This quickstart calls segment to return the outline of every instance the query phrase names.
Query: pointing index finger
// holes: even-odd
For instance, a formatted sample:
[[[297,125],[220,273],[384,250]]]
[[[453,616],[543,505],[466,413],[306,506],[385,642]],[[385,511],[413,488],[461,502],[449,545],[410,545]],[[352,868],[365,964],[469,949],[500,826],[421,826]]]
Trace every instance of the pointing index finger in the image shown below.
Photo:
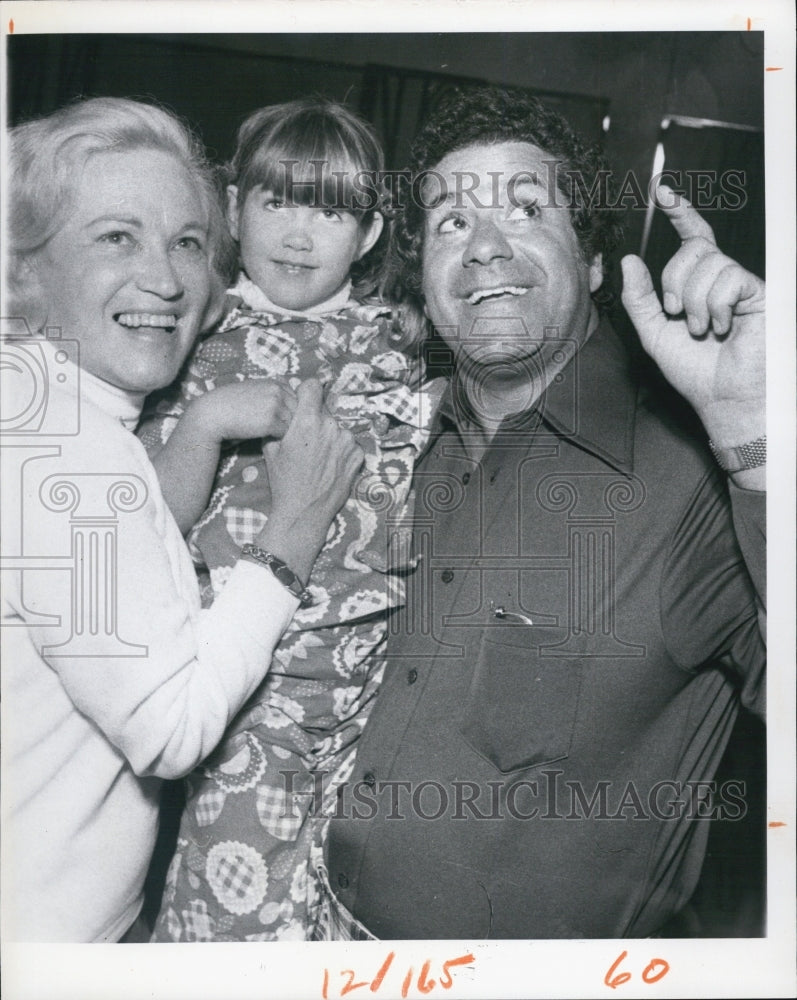
[[[657,204],[667,216],[682,241],[692,238],[701,238],[715,245],[716,241],[711,227],[684,196],[675,192],[666,185],[658,185],[655,191],[655,198]]]

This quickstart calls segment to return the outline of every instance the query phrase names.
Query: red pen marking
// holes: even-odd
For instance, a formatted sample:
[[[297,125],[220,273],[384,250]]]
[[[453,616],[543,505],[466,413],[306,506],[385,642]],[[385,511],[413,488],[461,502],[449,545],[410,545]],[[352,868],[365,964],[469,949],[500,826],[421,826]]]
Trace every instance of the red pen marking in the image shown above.
[[[406,998],[408,994],[411,983],[413,972],[414,969],[410,968],[405,978],[402,986],[401,997]]]
[[[751,18],[747,18],[747,31],[750,31],[751,29]]]
[[[14,32],[14,23],[13,19],[9,19],[9,34],[13,34]]]
[[[328,1000],[328,992],[329,974],[327,969],[325,967],[324,972],[324,976],[322,988],[322,1000]]]
[[[371,983],[370,988],[371,992],[376,992],[379,988],[386,975],[395,956],[395,953],[391,951],[382,965]]]
[[[440,985],[445,989],[450,989],[453,984],[453,979],[449,971],[450,968],[455,966],[471,964],[475,961],[475,956],[470,953],[454,959],[448,960],[443,963],[443,975],[440,980]]]
[[[626,982],[631,978],[631,973],[627,972],[621,973],[613,978],[613,974],[623,960],[627,955],[627,951],[623,951],[614,962],[604,977],[604,983],[611,988],[614,989]]]
[[[653,958],[645,969],[642,974],[642,978],[645,983],[651,984],[656,982],[662,978],[669,970],[670,966],[666,960],[659,958]],[[658,965],[660,967],[659,971],[654,971]]]
[[[417,986],[419,991],[424,994],[431,992],[435,985],[435,980],[430,978],[427,982],[427,978],[430,968],[430,960],[427,960],[422,967]]]
[[[348,981],[343,986],[340,991],[340,996],[342,997],[356,989],[368,985],[367,981],[354,983],[355,975],[354,970],[346,969],[341,971],[341,975],[348,975]]]
[[[774,828],[783,827],[787,825],[784,821],[773,821],[768,824],[768,828]]]
[[[783,69],[783,67],[771,66],[772,67],[767,67],[764,69],[768,72],[775,71],[779,71]]]
[[[666,975],[670,968],[669,963],[662,958],[654,957],[650,961],[641,974],[642,981],[649,985],[656,983]],[[623,951],[614,962],[604,977],[604,984],[613,989],[627,982],[632,978],[632,974],[628,971],[614,975],[620,964],[627,956],[627,951]]]

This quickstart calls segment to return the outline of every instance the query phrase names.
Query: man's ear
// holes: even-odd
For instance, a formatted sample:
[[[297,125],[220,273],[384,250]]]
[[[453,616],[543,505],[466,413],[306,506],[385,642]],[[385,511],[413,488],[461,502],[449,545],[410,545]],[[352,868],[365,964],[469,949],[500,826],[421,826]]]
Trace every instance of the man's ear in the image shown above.
[[[595,293],[602,285],[604,276],[602,254],[599,253],[594,256],[589,266],[589,278],[590,292]]]
[[[235,240],[239,240],[239,219],[238,188],[236,185],[231,184],[226,187],[227,200],[226,213],[228,225],[232,236]]]
[[[375,244],[382,232],[384,224],[384,218],[380,212],[374,211],[373,215],[370,222],[364,226],[361,226],[361,232],[357,260],[361,259]]]

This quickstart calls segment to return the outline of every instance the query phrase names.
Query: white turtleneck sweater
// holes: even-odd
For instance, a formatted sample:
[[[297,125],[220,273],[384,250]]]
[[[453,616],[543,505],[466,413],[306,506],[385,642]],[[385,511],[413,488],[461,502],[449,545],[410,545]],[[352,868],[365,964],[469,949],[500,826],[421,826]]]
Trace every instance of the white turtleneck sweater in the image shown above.
[[[237,564],[224,591],[209,610],[202,611],[193,566],[180,532],[165,504],[146,452],[132,432],[143,401],[69,365],[53,366],[53,345],[42,345],[51,373],[44,432],[4,439],[4,559],[29,568],[4,571],[2,599],[3,689],[3,933],[6,940],[49,941],[117,941],[137,917],[157,829],[160,779],[185,775],[213,750],[229,722],[266,673],[274,649],[298,604],[267,570],[245,562]],[[84,648],[75,645],[72,536],[89,539],[84,557],[76,562],[92,578],[90,545],[92,532],[103,552],[113,531],[116,524],[116,561],[100,589],[99,608],[116,607],[116,622],[85,618]],[[109,486],[117,480],[133,483],[109,507]],[[77,494],[50,489],[55,475],[77,485]],[[80,431],[59,436],[50,432],[68,430],[77,411]],[[95,527],[78,523],[81,516],[95,517]],[[57,370],[68,374],[61,385],[52,375]],[[90,588],[76,589],[88,605]]]

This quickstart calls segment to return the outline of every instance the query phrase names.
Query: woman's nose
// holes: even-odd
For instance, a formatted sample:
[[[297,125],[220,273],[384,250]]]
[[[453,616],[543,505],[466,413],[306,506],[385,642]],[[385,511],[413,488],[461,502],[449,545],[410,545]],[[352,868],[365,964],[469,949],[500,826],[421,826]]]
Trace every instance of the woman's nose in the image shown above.
[[[513,251],[500,226],[491,217],[477,218],[463,255],[463,265],[467,267],[473,264],[487,265],[498,259],[512,259]]]
[[[138,284],[141,289],[152,293],[165,300],[172,300],[182,295],[183,291],[183,283],[167,248],[149,247],[141,250]]]

